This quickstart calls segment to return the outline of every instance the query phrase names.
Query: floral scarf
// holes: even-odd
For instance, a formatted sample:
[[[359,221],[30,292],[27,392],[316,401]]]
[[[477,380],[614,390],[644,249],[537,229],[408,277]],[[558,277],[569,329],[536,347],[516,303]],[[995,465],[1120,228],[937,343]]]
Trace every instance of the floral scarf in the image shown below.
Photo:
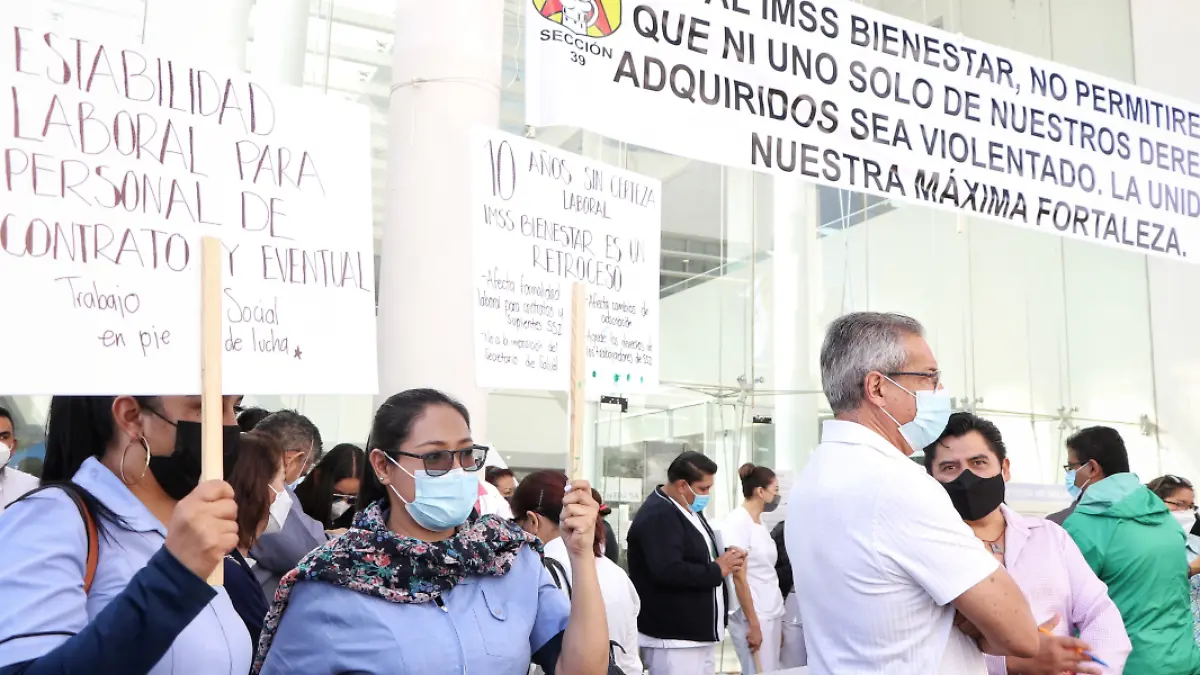
[[[468,575],[502,576],[510,570],[521,547],[528,545],[539,554],[543,553],[541,542],[512,522],[493,515],[482,516],[459,527],[453,536],[443,541],[427,542],[397,535],[386,527],[382,500],[371,505],[357,516],[351,529],[310,553],[291,571],[283,577],[265,621],[251,673],[257,675],[264,664],[292,590],[297,582],[323,582],[396,603],[427,603],[450,591]]]

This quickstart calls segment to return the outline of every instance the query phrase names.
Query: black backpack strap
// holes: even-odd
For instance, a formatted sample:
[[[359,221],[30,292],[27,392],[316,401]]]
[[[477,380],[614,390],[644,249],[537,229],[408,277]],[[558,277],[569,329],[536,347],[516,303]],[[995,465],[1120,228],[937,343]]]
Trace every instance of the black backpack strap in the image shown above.
[[[610,640],[608,675],[627,675],[619,667],[616,663],[615,658],[615,649],[620,649],[623,654],[627,652],[617,641]]]
[[[571,585],[565,569],[560,562],[548,556],[544,556],[544,564],[558,588],[566,590],[568,597],[571,597],[572,593]]]

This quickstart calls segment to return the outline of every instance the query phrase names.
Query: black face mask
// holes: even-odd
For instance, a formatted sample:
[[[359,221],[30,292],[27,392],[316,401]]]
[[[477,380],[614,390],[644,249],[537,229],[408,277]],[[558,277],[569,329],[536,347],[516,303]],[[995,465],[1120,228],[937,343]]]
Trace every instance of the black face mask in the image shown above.
[[[777,494],[771,501],[764,503],[764,512],[770,513],[777,509],[781,501],[781,496]]]
[[[982,478],[970,470],[964,470],[955,480],[943,484],[955,508],[965,521],[979,521],[1000,506],[1005,496],[1005,482],[1001,474],[988,478]]]
[[[167,495],[177,501],[183,499],[198,485],[202,470],[202,425],[196,422],[184,421],[172,422],[151,409],[153,414],[176,428],[175,452],[167,456],[151,456],[149,460],[149,470]],[[222,426],[223,464],[224,475],[228,477],[237,458],[237,450],[240,437],[240,427],[233,425]]]

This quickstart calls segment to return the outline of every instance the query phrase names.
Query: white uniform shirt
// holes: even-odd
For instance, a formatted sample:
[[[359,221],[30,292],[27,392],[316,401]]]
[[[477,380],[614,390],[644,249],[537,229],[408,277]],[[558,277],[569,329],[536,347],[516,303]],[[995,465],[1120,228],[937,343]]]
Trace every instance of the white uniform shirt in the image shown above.
[[[710,534],[698,515],[668,496],[664,495],[660,489],[651,494],[655,497],[668,500],[685,515],[688,520],[700,533],[710,554],[710,561],[715,561],[714,553],[717,547],[717,543]],[[639,633],[639,645],[643,648],[664,648],[668,649],[705,647],[717,644],[716,642],[702,642],[678,639],[663,639]],[[714,589],[716,605],[717,605],[715,631],[716,635],[723,635],[725,630],[725,612],[723,586],[719,586]]]
[[[730,513],[722,523],[721,532],[725,546],[738,547],[749,551],[746,576],[757,618],[762,621],[780,618],[784,613],[784,604],[775,567],[778,555],[774,541],[764,525],[755,522],[747,510],[741,505]],[[731,592],[731,613],[741,609],[735,592]]]
[[[601,557],[596,559],[597,576],[605,607],[609,639],[618,643],[622,649],[614,648],[615,663],[623,672],[631,675],[644,672],[638,651],[639,645],[637,627],[637,620],[640,609],[640,599],[631,580],[622,568],[607,558]],[[559,537],[545,544],[545,555],[559,562],[565,571],[569,582],[573,584],[570,557],[564,541]],[[565,585],[562,590],[567,593]]]
[[[10,504],[39,486],[39,478],[6,466],[0,472],[0,512],[4,511]]]
[[[954,607],[949,603],[996,571],[999,564],[981,545],[953,507],[944,488],[921,467],[872,430],[852,422],[833,420],[824,422],[821,443],[796,481],[788,500],[786,545],[793,568],[805,571],[795,579],[812,675],[910,675],[986,673],[986,668],[976,646],[952,635]]]

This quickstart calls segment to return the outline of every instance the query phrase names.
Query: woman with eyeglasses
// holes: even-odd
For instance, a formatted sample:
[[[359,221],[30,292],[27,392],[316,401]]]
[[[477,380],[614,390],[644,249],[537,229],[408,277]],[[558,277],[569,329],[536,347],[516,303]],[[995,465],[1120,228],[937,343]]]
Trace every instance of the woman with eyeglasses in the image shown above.
[[[352,523],[354,508],[360,486],[360,476],[365,465],[365,452],[354,444],[344,443],[337,445],[322,457],[309,474],[294,490],[296,498],[305,513],[323,524],[326,531],[346,528]]]
[[[575,481],[564,501],[560,527],[570,558],[574,592],[570,604],[542,565],[542,544],[514,523],[494,516],[471,517],[487,449],[474,443],[465,406],[436,390],[418,389],[395,394],[378,409],[373,422],[354,524],[348,531],[307,556],[294,571],[285,576],[266,619],[252,673],[321,675],[350,672],[386,672],[396,675],[470,673],[524,675],[533,662],[552,674],[605,675],[608,664],[608,632],[592,546],[598,510],[586,481]]]
[[[1197,525],[1197,507],[1195,503],[1195,490],[1191,482],[1181,477],[1169,474],[1154,479],[1147,484],[1148,488],[1161,498],[1187,535],[1186,547],[1189,564],[1189,583],[1194,626],[1193,634],[1195,642],[1200,646],[1200,538],[1193,531]]]

